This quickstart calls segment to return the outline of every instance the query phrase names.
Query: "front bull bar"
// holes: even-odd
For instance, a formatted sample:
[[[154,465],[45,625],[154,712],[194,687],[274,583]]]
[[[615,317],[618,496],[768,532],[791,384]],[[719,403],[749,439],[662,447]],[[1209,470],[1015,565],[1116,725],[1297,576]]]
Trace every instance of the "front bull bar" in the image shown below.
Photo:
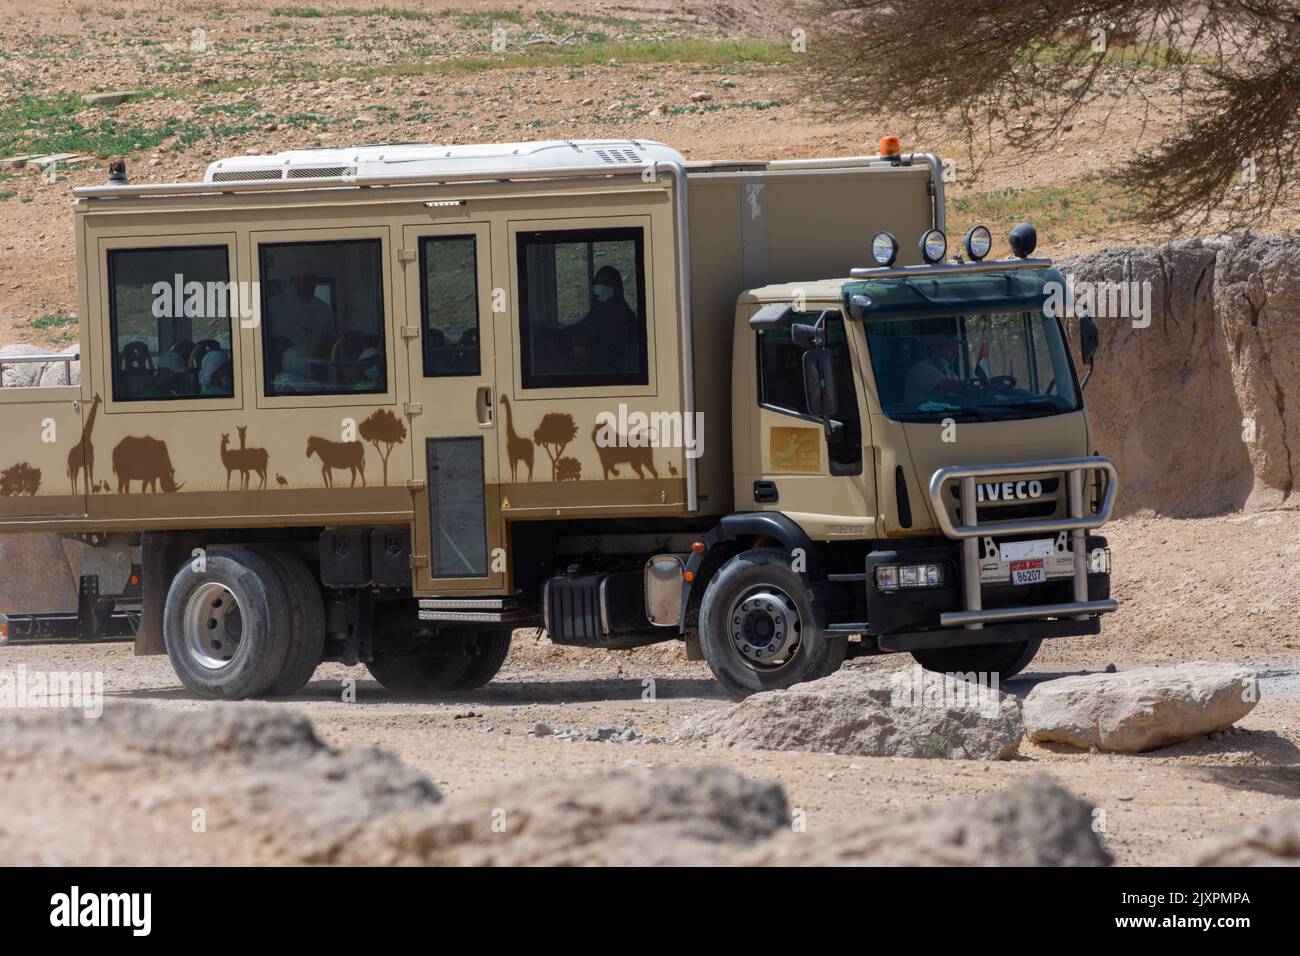
[[[1088,601],[1086,532],[1109,521],[1117,490],[1117,472],[1111,460],[1100,456],[992,465],[950,466],[935,471],[927,490],[939,527],[948,538],[961,541],[964,611],[940,613],[940,626],[978,629],[987,623],[1012,622],[1049,618],[1084,617],[1115,611],[1118,603],[1112,599]],[[979,537],[990,534],[1055,533],[1071,532],[1073,556],[1073,602],[988,610],[982,608]],[[1067,482],[1068,518],[1030,519],[979,525],[976,480],[985,478],[1063,473]],[[1105,471],[1108,479],[1099,511],[1085,515],[1083,489],[1085,472]],[[961,525],[954,525],[941,495],[948,481],[961,481]]]

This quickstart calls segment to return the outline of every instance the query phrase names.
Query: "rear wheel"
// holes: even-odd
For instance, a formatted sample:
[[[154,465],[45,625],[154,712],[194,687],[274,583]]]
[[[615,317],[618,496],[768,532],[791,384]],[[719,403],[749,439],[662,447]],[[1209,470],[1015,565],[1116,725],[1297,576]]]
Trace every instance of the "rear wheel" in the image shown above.
[[[374,659],[366,664],[368,672],[385,688],[396,693],[422,695],[457,690],[469,666],[471,658],[464,654],[409,653],[381,656],[377,653]]]
[[[732,697],[741,698],[757,691],[783,688],[830,675],[843,663],[848,638],[821,634],[820,617],[801,576],[791,569],[787,555],[773,549],[755,549],[736,556],[723,565],[709,584],[701,604],[699,622],[701,648],[713,674]]]
[[[209,548],[201,563],[189,562],[173,577],[164,608],[164,640],[168,656],[178,677],[189,690],[206,697],[236,699],[264,694],[278,677],[285,662],[290,621],[288,599],[275,566],[267,558],[248,548],[231,546]]]
[[[276,548],[260,548],[256,550],[275,566],[287,597],[290,621],[287,633],[286,656],[280,673],[265,693],[269,696],[280,696],[292,694],[300,690],[310,679],[323,656],[326,624],[324,605],[317,581],[302,560],[288,551]]]
[[[913,651],[913,658],[927,670],[945,673],[975,672],[992,674],[999,673],[999,680],[1007,680],[1019,673],[1030,663],[1041,645],[1041,638],[1029,641],[961,647],[937,648]]]
[[[512,630],[479,630],[469,642],[471,649],[470,659],[465,671],[455,685],[456,689],[474,689],[489,683],[497,674],[507,657],[512,638]]]

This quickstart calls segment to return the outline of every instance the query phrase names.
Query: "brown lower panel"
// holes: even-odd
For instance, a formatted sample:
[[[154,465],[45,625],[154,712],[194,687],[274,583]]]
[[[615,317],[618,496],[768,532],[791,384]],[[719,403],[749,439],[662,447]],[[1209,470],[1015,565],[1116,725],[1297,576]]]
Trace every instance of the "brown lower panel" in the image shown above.
[[[89,514],[82,513],[82,499],[69,496],[44,496],[21,500],[38,504],[41,515],[11,521],[13,499],[0,499],[0,532],[114,530],[216,527],[243,528],[326,524],[407,523],[413,518],[410,492],[405,487],[361,487],[325,489],[270,489],[254,491],[201,491],[170,493],[96,494],[89,497]],[[77,514],[49,514],[66,506],[75,501]]]
[[[629,516],[642,513],[646,515],[685,514],[685,480],[681,478],[659,479],[619,479],[584,481],[503,483],[500,487],[502,496],[501,514],[508,519],[513,518]]]

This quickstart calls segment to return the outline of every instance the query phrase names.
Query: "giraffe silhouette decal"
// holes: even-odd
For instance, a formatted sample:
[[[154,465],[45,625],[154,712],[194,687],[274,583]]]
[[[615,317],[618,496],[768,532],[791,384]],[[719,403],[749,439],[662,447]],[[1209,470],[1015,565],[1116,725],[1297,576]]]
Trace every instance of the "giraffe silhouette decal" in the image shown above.
[[[500,399],[500,403],[505,409],[507,437],[506,447],[510,462],[512,481],[518,482],[518,466],[526,463],[528,470],[528,481],[532,481],[535,456],[535,446],[533,441],[516,433],[511,404],[507,396],[503,394]]]
[[[82,431],[81,439],[68,453],[67,472],[72,488],[72,494],[77,495],[78,476],[84,472],[86,492],[87,496],[97,488],[94,481],[94,450],[91,438],[101,400],[100,394],[95,393],[93,398],[90,410]]]

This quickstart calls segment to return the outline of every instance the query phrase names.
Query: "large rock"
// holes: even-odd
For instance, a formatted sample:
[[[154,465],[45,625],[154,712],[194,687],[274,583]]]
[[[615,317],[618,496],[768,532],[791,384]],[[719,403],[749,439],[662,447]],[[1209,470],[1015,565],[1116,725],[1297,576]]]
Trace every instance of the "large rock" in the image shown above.
[[[1194,662],[1168,667],[1149,667],[1120,672],[1066,677],[1037,684],[1025,699],[1022,715],[1030,740],[1120,752],[1140,752],[1194,738],[1228,727],[1251,711],[1258,700],[1258,682],[1255,672],[1237,665]]]
[[[45,366],[38,384],[43,387],[70,385],[80,385],[80,360],[75,360],[68,363],[58,362],[51,362]],[[79,354],[79,346],[75,345],[64,349],[60,354],[70,355]]]
[[[915,667],[885,672],[862,668],[847,668],[821,680],[796,685],[790,689],[758,693],[727,709],[694,717],[673,739],[679,744],[702,744],[710,748],[790,750],[869,756],[944,757],[1005,760],[1015,753],[1023,734],[1019,700],[996,689]]]
[[[1255,424],[1255,439],[1246,443],[1255,479],[1246,508],[1273,508],[1290,499],[1300,476],[1300,242],[1294,237],[1248,235],[1237,241],[1224,244],[1218,256],[1215,289],[1216,312],[1232,363],[1232,380],[1243,418]]]
[[[1181,240],[1158,246],[1112,248],[1060,261],[1059,268],[1076,283],[1149,282],[1151,308],[1150,325],[1136,329],[1130,318],[1100,318],[1101,345],[1086,395],[1093,438],[1100,452],[1115,460],[1122,480],[1118,514],[1144,510],[1177,515],[1213,514],[1243,508],[1270,508],[1290,499],[1300,475],[1300,237],[1245,235],[1230,238]],[[1077,321],[1066,321],[1071,344],[1077,343]]]
[[[1262,821],[1211,834],[1194,846],[1184,864],[1193,866],[1300,866],[1300,804],[1291,803]]]
[[[961,800],[915,809],[904,814],[880,816],[865,814],[861,819],[802,834],[788,834],[762,845],[738,862],[754,865],[877,866],[1106,866],[1112,861],[1093,828],[1093,808],[1043,774],[1011,787],[973,800]]]
[[[46,363],[36,362],[29,362],[14,364],[0,363],[4,371],[0,375],[0,384],[4,387],[30,387],[38,384],[46,367]],[[9,345],[0,348],[0,356],[27,356],[48,354],[48,349],[26,344]]]

